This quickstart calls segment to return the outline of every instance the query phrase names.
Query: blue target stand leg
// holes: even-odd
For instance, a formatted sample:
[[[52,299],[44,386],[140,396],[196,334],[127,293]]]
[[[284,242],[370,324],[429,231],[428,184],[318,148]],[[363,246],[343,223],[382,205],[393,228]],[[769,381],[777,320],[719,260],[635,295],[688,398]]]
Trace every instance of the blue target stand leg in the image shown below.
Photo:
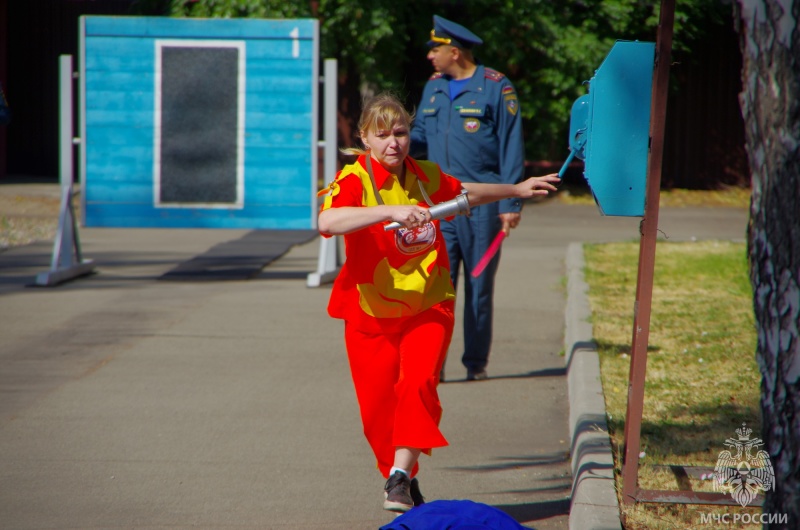
[[[71,279],[92,273],[94,269],[93,261],[82,259],[77,224],[72,204],[73,194],[73,150],[74,146],[73,135],[72,92],[73,80],[72,55],[61,55],[59,64],[60,86],[60,171],[61,195],[58,227],[54,242],[50,271],[37,274],[35,284],[39,286],[54,286]]]

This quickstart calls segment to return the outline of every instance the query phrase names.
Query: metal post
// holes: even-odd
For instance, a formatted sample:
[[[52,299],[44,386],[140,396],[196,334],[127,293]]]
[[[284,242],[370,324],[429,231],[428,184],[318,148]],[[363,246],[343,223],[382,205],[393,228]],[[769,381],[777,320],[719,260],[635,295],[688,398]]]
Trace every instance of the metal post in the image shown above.
[[[334,178],[337,168],[337,150],[338,152],[337,129],[338,89],[338,67],[336,59],[326,59],[324,62],[324,77],[325,81],[324,96],[324,125],[323,123],[325,144],[324,155],[324,172],[326,184]]]
[[[650,155],[648,162],[648,172],[644,218],[642,222],[637,286],[634,316],[628,395],[628,404],[625,424],[623,466],[623,504],[630,505],[635,502],[638,488],[638,467],[647,357],[657,234],[664,134],[675,4],[675,0],[662,0],[656,48],[655,68],[651,102]]]
[[[325,59],[324,64],[324,80],[325,84],[324,93],[324,141],[320,143],[324,146],[324,168],[325,182],[331,182],[335,177],[337,169],[337,121],[338,93],[338,68],[336,59]],[[320,246],[317,272],[308,274],[307,281],[307,287],[317,287],[334,279],[338,273],[340,264],[338,249],[339,245],[338,236],[329,238],[320,238]]]
[[[50,270],[37,275],[36,284],[42,286],[53,286],[72,278],[91,273],[94,268],[92,260],[83,260],[81,252],[76,221],[72,205],[73,187],[73,151],[74,147],[73,130],[73,82],[72,55],[62,55],[59,59],[59,82],[60,86],[59,107],[60,132],[59,145],[61,198],[58,229],[55,236]]]
[[[72,55],[61,55],[59,61],[59,174],[61,205],[60,211],[64,209],[65,201],[70,201],[72,195],[73,143],[73,132],[74,122],[72,108],[73,92]],[[72,224],[60,214],[58,228],[56,233],[51,263],[51,271],[71,265],[71,249],[73,233]]]
[[[59,147],[59,154],[60,166],[59,175],[62,192],[65,187],[72,185],[73,173],[74,150],[73,137],[74,126],[73,111],[73,82],[72,55],[62,55],[59,59],[60,93],[59,106],[60,124]]]

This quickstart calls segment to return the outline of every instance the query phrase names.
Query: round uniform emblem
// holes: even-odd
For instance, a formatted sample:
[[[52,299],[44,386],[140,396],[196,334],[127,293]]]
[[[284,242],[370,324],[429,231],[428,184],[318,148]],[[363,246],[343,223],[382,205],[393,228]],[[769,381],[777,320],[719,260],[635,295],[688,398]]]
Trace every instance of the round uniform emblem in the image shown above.
[[[395,230],[395,240],[397,248],[401,253],[410,255],[417,254],[426,250],[432,246],[436,239],[436,230],[433,222],[429,222],[420,227],[411,229],[403,228]]]
[[[469,118],[464,121],[464,128],[466,132],[470,133],[474,133],[478,131],[480,127],[480,121],[474,118]]]

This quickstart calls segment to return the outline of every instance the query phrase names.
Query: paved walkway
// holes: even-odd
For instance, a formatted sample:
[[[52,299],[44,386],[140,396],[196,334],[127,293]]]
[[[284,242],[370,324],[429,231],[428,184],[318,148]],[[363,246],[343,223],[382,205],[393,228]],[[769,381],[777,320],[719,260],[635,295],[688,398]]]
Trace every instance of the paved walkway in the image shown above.
[[[80,229],[84,256],[95,260],[98,273],[54,288],[29,287],[37,274],[48,269],[52,243],[42,242],[0,252],[0,519],[3,528],[135,528],[374,529],[391,519],[381,508],[383,483],[361,431],[342,340],[342,324],[325,315],[329,287],[306,288],[305,276],[316,269],[318,240],[298,246],[247,281],[160,282],[157,277],[216,245],[244,237],[246,230]],[[572,241],[638,240],[638,218],[601,217],[594,206],[565,206],[552,201],[526,208],[523,223],[504,244],[496,302],[496,337],[487,382],[466,383],[458,358],[463,336],[457,329],[447,366],[448,381],[439,388],[444,408],[442,428],[451,445],[422,460],[421,485],[428,499],[469,499],[501,508],[529,528],[568,529],[571,491],[569,404],[564,352],[565,252]],[[673,240],[745,237],[746,212],[730,209],[661,210],[661,229]]]

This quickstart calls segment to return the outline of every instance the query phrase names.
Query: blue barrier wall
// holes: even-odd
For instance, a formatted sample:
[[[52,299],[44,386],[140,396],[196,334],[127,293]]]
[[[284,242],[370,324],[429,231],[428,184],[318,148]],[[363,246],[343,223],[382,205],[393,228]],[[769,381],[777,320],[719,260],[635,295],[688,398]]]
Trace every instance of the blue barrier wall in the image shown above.
[[[80,83],[82,144],[80,162],[85,226],[126,227],[184,227],[305,229],[316,228],[317,192],[318,27],[317,20],[183,19],[156,17],[82,17],[81,22]]]

